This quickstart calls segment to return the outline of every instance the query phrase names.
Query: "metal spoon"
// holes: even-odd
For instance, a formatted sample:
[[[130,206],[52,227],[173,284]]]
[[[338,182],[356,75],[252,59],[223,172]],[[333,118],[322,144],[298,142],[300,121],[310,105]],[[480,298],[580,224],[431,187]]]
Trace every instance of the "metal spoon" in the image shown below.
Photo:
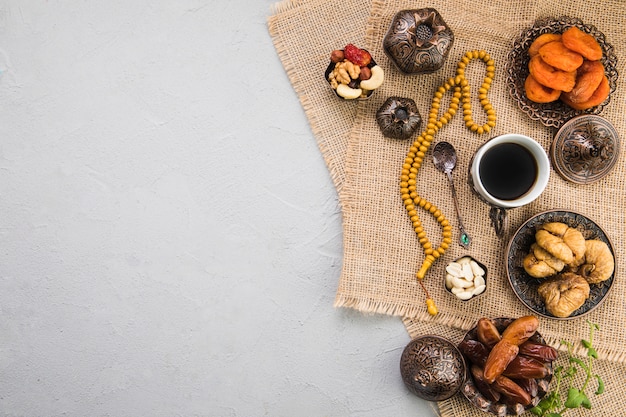
[[[457,199],[457,195],[452,176],[452,170],[455,168],[457,160],[457,155],[453,146],[449,143],[444,141],[439,141],[435,146],[432,154],[435,167],[440,171],[446,174],[450,184],[453,198],[458,220],[458,224],[460,232],[459,244],[463,247],[467,249],[471,243],[471,239],[469,235],[464,229]]]

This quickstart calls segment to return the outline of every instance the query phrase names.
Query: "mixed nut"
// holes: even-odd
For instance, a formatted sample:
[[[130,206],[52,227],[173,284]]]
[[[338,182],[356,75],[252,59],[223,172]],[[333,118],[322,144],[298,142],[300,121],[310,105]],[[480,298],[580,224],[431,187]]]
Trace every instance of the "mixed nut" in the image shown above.
[[[352,44],[348,44],[341,50],[333,50],[330,57],[331,62],[326,71],[326,76],[327,80],[338,96],[348,100],[369,97],[376,88],[380,87],[384,80],[384,72],[382,68],[376,64],[368,51],[358,48]]]

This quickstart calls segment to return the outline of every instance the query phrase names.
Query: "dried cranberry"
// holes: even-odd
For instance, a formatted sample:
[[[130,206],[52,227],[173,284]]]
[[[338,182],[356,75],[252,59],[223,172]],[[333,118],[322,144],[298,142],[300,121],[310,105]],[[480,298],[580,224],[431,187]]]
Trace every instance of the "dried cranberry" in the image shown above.
[[[364,66],[368,65],[371,61],[371,55],[366,51],[359,48],[352,44],[349,44],[344,47],[344,54],[346,59],[359,66]]]

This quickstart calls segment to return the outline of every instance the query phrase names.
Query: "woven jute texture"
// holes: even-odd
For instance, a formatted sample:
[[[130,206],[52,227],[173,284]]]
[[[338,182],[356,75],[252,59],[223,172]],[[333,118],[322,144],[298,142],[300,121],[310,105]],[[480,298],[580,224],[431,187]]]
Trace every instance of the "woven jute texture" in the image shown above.
[[[506,242],[495,235],[489,220],[489,207],[473,194],[467,182],[468,165],[474,152],[485,141],[500,134],[514,132],[531,136],[549,150],[554,132],[521,112],[510,97],[505,82],[505,63],[514,39],[537,18],[575,13],[583,21],[597,26],[616,47],[621,69],[626,61],[626,55],[621,47],[626,39],[621,19],[613,20],[616,9],[624,13],[624,3],[582,1],[578,3],[510,2],[504,8],[493,2],[479,5],[475,2],[431,2],[455,32],[455,41],[445,66],[434,74],[409,77],[398,72],[384,55],[381,42],[395,13],[411,4],[401,1],[374,1],[367,27],[366,44],[386,70],[386,81],[374,97],[360,105],[349,137],[342,197],[344,221],[344,266],[335,304],[361,310],[409,316],[415,319],[467,327],[481,316],[516,317],[530,312],[517,299],[509,285],[504,265]],[[432,267],[423,282],[441,311],[433,320],[426,311],[423,293],[415,278],[415,272],[424,257],[399,195],[399,172],[410,143],[384,138],[373,116],[387,96],[396,94],[414,99],[424,115],[428,114],[433,93],[446,79],[455,74],[456,64],[467,50],[485,49],[497,63],[496,76],[488,95],[497,113],[497,125],[490,133],[483,136],[468,132],[459,113],[437,133],[434,140],[448,140],[459,151],[459,162],[454,172],[461,212],[473,241],[468,251],[455,243]],[[560,207],[579,212],[595,220],[615,241],[618,272],[613,289],[604,303],[586,317],[603,326],[604,340],[599,347],[605,356],[624,361],[626,333],[623,324],[626,314],[623,298],[626,282],[620,278],[620,260],[625,259],[624,246],[620,244],[624,229],[625,153],[621,153],[616,170],[593,185],[578,185],[564,180],[553,171],[546,191],[530,205],[508,211],[509,229],[514,230],[533,214]],[[467,253],[484,262],[489,271],[487,295],[469,303],[460,302],[446,292],[442,284],[445,264]],[[441,209],[453,225],[457,224],[450,188],[445,176],[436,170],[428,152],[417,178],[418,193]],[[626,121],[623,116],[626,76],[623,76],[604,114],[626,138]],[[565,321],[543,320],[542,328],[548,340],[554,343],[585,328],[583,319]],[[431,215],[422,209],[419,214],[434,245],[441,240],[440,229]],[[475,91],[482,81],[484,64],[476,59],[465,71]],[[484,120],[479,104],[474,102],[473,113],[477,123]],[[606,18],[598,18],[601,2]]]
[[[525,115],[511,98],[505,83],[505,64],[514,40],[538,18],[572,16],[597,27],[615,48],[620,75],[617,88],[602,115],[614,125],[622,138],[626,137],[626,120],[623,115],[626,96],[626,30],[623,25],[626,17],[626,6],[623,1],[578,0],[513,2],[488,0],[433,1],[418,4],[405,0],[345,0],[341,5],[321,0],[300,1],[286,0],[275,5],[267,24],[279,57],[300,100],[338,192],[343,215],[344,249],[343,267],[334,305],[371,313],[400,315],[412,337],[426,333],[444,333],[456,340],[481,317],[517,317],[531,313],[516,297],[509,286],[504,265],[507,240],[497,238],[489,222],[489,207],[474,195],[467,182],[467,171],[472,155],[481,144],[497,135],[514,132],[534,137],[547,151],[556,132]],[[394,95],[413,98],[424,118],[428,118],[433,94],[440,85],[455,74],[456,65],[467,50],[485,49],[496,62],[496,75],[488,96],[497,112],[497,125],[489,134],[478,135],[466,129],[460,112],[438,132],[433,143],[442,140],[450,141],[458,151],[458,164],[453,173],[465,226],[474,241],[467,251],[454,242],[442,258],[436,261],[423,282],[439,308],[439,314],[433,318],[426,311],[423,292],[414,276],[424,257],[399,195],[399,171],[412,141],[399,141],[385,138],[376,124],[375,113],[387,97]],[[611,238],[616,250],[617,275],[612,290],[603,304],[583,318],[565,321],[541,319],[541,332],[550,344],[557,346],[562,339],[574,341],[587,335],[586,318],[600,325],[602,331],[596,342],[602,361],[599,366],[612,389],[602,397],[608,414],[595,410],[593,415],[619,415],[626,409],[624,380],[626,363],[626,307],[623,302],[626,283],[622,278],[626,254],[622,242],[625,220],[625,155],[623,151],[616,166],[610,175],[591,185],[577,185],[564,180],[553,170],[546,191],[530,205],[508,211],[508,230],[513,231],[531,216],[547,210],[564,209],[584,214],[602,227]],[[455,33],[455,40],[445,65],[432,75],[402,75],[382,51],[382,41],[395,14],[401,10],[433,6]],[[330,52],[351,42],[368,49],[386,74],[385,83],[368,101],[345,102],[338,99],[322,78]],[[466,254],[474,256],[489,268],[487,294],[468,303],[461,303],[443,290],[444,264]],[[456,230],[457,221],[449,185],[444,175],[434,168],[429,151],[417,177],[418,193],[441,209]],[[476,59],[466,70],[474,98],[484,73],[484,64]],[[436,247],[440,241],[440,229],[432,216],[422,210],[419,214],[428,236]],[[466,403],[455,399],[440,406],[444,416],[471,415]],[[472,111],[477,124],[486,120],[475,97]],[[446,95],[441,106],[447,108]]]

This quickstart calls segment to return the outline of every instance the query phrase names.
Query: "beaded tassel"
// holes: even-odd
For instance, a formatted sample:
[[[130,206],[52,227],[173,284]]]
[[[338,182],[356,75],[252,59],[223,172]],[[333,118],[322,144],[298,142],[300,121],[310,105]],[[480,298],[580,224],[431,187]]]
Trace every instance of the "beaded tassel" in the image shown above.
[[[442,256],[452,241],[452,226],[441,211],[433,204],[418,195],[416,185],[417,174],[427,152],[437,132],[451,120],[461,105],[463,112],[465,125],[470,130],[479,134],[487,133],[495,126],[496,118],[495,111],[487,97],[495,72],[495,63],[484,50],[467,51],[457,65],[456,76],[447,80],[434,94],[426,128],[417,138],[411,146],[402,166],[400,178],[400,194],[415,232],[425,255],[423,262],[416,276],[426,295],[426,302],[429,315],[436,315],[438,310],[434,302],[430,297],[422,281],[435,260]],[[473,59],[481,59],[486,65],[486,73],[482,84],[478,91],[478,96],[481,105],[487,116],[487,122],[481,126],[475,123],[472,117],[470,86],[465,76],[465,68]],[[434,248],[424,230],[417,212],[417,207],[421,207],[435,217],[442,230],[442,240],[438,247]],[[441,99],[452,88],[453,94],[450,100],[450,105],[443,115],[439,117]]]

